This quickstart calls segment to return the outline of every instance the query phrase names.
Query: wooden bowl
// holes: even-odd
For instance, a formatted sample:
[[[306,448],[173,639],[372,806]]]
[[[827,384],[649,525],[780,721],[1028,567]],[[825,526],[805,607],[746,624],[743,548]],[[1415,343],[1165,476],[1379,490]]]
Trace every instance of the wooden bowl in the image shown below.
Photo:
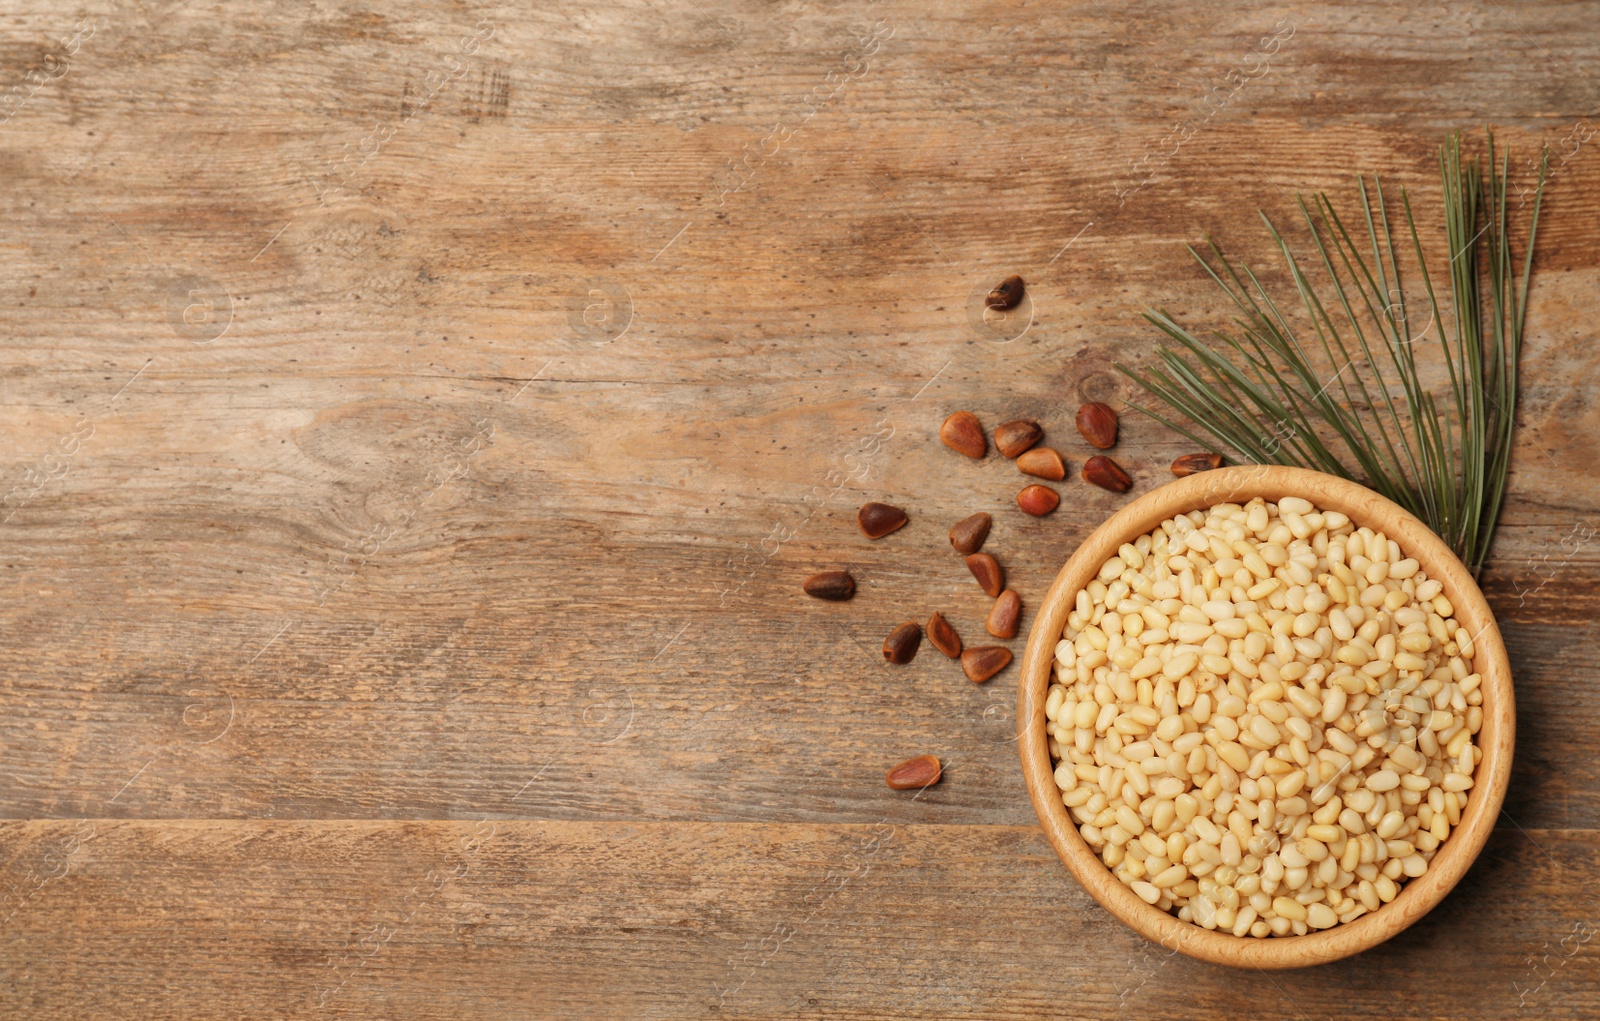
[[[1096,900],[1144,937],[1198,959],[1242,968],[1292,968],[1327,963],[1376,946],[1421,918],[1455,886],[1480,852],[1497,819],[1508,784],[1514,742],[1514,710],[1511,673],[1502,639],[1487,603],[1468,571],[1436,534],[1410,513],[1364,486],[1321,473],[1281,466],[1240,466],[1196,474],[1161,487],[1134,500],[1093,531],[1060,572],[1039,606],[1022,660],[1018,715],[1019,746],[1025,782],[1044,830],[1067,868]],[[1442,585],[1458,623],[1474,636],[1474,671],[1481,674],[1483,722],[1475,743],[1484,751],[1461,823],[1440,846],[1424,875],[1406,882],[1395,900],[1353,921],[1302,936],[1237,937],[1186,922],[1143,901],[1111,872],[1082,838],[1061,799],[1048,749],[1045,708],[1055,650],[1076,595],[1119,548],[1174,515],[1223,503],[1244,503],[1258,496],[1273,501],[1282,496],[1302,496],[1320,509],[1342,511],[1357,525],[1380,530]]]

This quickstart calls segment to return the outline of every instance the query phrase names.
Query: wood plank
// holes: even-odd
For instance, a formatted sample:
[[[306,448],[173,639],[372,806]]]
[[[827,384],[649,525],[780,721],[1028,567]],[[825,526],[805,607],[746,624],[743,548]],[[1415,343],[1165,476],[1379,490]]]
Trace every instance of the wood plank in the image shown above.
[[[1087,899],[1034,827],[506,822],[427,823],[95,820],[4,824],[10,897],[0,998],[9,1013],[91,1016],[190,1017],[214,1012],[352,1017],[384,1013],[420,1018],[561,1017],[575,1012],[656,1016],[990,1017],[1221,1016],[1360,1018],[1392,1011],[1397,989],[1442,1017],[1505,1017],[1519,1009],[1572,1018],[1599,1014],[1593,882],[1571,883],[1600,864],[1594,833],[1502,830],[1463,885],[1424,921],[1373,953],[1323,968],[1270,975],[1214,968],[1147,945]],[[1475,970],[1470,993],[1462,987],[1464,960]]]
[[[1600,1016],[1591,948],[1599,800],[1593,621],[1600,610],[1600,359],[1591,343],[1600,170],[1591,136],[1600,105],[1592,11],[1578,2],[1444,7],[1105,4],[811,5],[782,14],[737,0],[549,7],[190,4],[107,0],[70,16],[31,0],[7,16],[0,65],[18,103],[0,109],[0,309],[0,566],[0,920],[3,1014],[53,1016],[257,1014],[775,1016],[1486,1016]],[[1554,147],[1510,496],[1484,584],[1506,630],[1519,683],[1520,748],[1503,829],[1461,891],[1385,951],[1305,974],[1237,975],[1144,947],[1078,891],[1033,827],[1011,745],[1014,670],[976,688],[932,650],[891,671],[876,650],[894,623],[942,609],[971,642],[988,607],[943,538],[950,522],[982,508],[997,516],[991,544],[1026,602],[1121,499],[1071,480],[1052,518],[1024,519],[1009,464],[959,462],[935,438],[949,410],[1038,419],[1075,464],[1071,411],[1084,396],[1128,402],[1112,362],[1148,363],[1158,338],[1136,313],[1157,304],[1195,325],[1224,325],[1229,310],[1183,249],[1208,234],[1253,263],[1273,260],[1253,208],[1290,223],[1295,191],[1349,194],[1357,172],[1409,189],[1430,223],[1438,139],[1485,124],[1524,161],[1541,140]],[[1130,413],[1117,452],[1143,491],[1189,443]],[[974,298],[1012,271],[1030,281],[1025,334],[975,328]],[[885,790],[887,765],[931,750],[949,777],[918,799]],[[797,591],[804,576],[843,565],[861,584],[853,603],[821,606]],[[851,520],[869,498],[907,506],[911,527],[870,544]],[[356,942],[374,926],[397,930],[370,959]],[[462,843],[484,817],[495,829],[473,854]]]
[[[876,651],[899,613],[866,592],[845,608],[819,606],[790,591],[788,625],[765,624],[766,648],[747,647],[759,617],[644,616],[622,641],[600,640],[572,623],[539,627],[530,648],[527,617],[483,616],[435,623],[371,621],[365,627],[301,625],[246,663],[272,635],[234,627],[98,626],[82,655],[52,654],[63,642],[48,629],[19,649],[20,662],[49,665],[49,672],[9,681],[8,698],[17,713],[6,748],[5,812],[9,817],[55,816],[450,819],[474,810],[506,818],[872,821],[1027,824],[1033,819],[1015,759],[1013,668],[980,688],[929,647],[909,667],[890,669]],[[1518,682],[1519,740],[1508,806],[1522,825],[1594,829],[1600,822],[1600,790],[1589,749],[1600,743],[1593,687],[1580,683],[1597,651],[1591,631],[1573,627],[1513,625],[1506,630]],[[914,805],[896,801],[881,782],[889,765],[928,751],[946,760],[950,780]],[[953,578],[947,586],[970,595],[944,604],[963,633],[981,636],[982,594]]]

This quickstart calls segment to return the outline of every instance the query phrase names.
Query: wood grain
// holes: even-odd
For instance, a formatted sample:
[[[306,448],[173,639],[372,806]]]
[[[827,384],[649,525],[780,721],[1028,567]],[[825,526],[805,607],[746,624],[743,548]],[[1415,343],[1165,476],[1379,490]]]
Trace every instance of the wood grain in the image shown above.
[[[460,837],[488,818],[496,835],[320,1012],[400,1017],[725,1016],[1339,1016],[1388,1011],[1488,1017],[1523,1009],[1597,1017],[1594,954],[1573,927],[1594,924],[1600,573],[1600,356],[1591,343],[1600,165],[1588,136],[1600,105],[1592,12],[1578,3],[1386,5],[806,4],[774,10],[740,0],[527,6],[94,0],[77,9],[27,0],[6,13],[0,38],[0,195],[0,436],[0,775],[3,1013],[45,1017],[311,1014],[346,944],[408,912],[410,886],[462,863]],[[1130,413],[1115,453],[1136,480],[1128,499],[1064,481],[1062,509],[1037,521],[1015,510],[1024,477],[998,458],[958,465],[936,436],[949,411],[1038,420],[1077,474],[1073,412],[1084,395],[1126,405],[1111,361],[1151,359],[1156,341],[1136,312],[1156,304],[1198,327],[1226,322],[1227,310],[1182,247],[1210,233],[1245,260],[1273,259],[1253,208],[1289,223],[1296,189],[1349,194],[1353,174],[1379,172],[1432,216],[1436,142],[1486,124],[1524,160],[1541,141],[1553,147],[1510,498],[1484,583],[1517,675],[1519,746],[1504,816],[1476,870],[1428,918],[1372,956],[1269,980],[1157,957],[1082,893],[1037,830],[1016,763],[1012,667],[981,688],[931,651],[892,671],[877,650],[892,625],[939,610],[971,641],[989,608],[944,537],[953,522],[982,509],[1028,626],[1049,580],[1100,520],[1161,481],[1186,442]],[[1028,280],[1026,333],[975,328],[969,305],[1011,272]],[[897,837],[817,913],[806,896],[883,820]],[[940,755],[948,775],[918,799],[886,790],[883,770],[921,752]],[[875,544],[852,521],[867,499],[906,507],[910,525]],[[858,579],[852,602],[821,605],[798,591],[806,575],[840,567]],[[785,923],[798,930],[765,965],[754,947]],[[1200,128],[1174,152],[1163,140],[1185,119]],[[1293,26],[1258,79],[1264,40]]]
[[[1593,901],[1553,895],[1600,864],[1592,832],[1501,830],[1456,893],[1381,951],[1314,969],[1269,973],[1206,965],[1146,943],[1107,916],[1065,871],[1038,827],[759,823],[124,821],[6,823],[6,836],[24,864],[60,874],[34,886],[6,927],[4,1005],[9,1013],[194,1017],[254,1010],[289,1017],[359,1017],[400,1011],[424,1019],[538,1015],[959,1017],[1238,1015],[1354,1019],[1393,1011],[1398,998],[1454,1018],[1498,1018],[1533,1009],[1552,1016],[1589,1017],[1597,1012]],[[1462,958],[1486,972],[1464,996]],[[43,856],[74,837],[79,850],[49,865]]]

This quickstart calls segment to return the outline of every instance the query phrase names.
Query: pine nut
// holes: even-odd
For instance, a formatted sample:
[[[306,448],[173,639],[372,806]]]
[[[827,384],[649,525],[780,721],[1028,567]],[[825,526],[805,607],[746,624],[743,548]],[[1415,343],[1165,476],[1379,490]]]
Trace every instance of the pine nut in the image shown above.
[[[1382,769],[1368,776],[1366,783],[1367,788],[1378,793],[1386,792],[1394,789],[1400,785],[1400,779],[1392,770]]]
[[[1045,715],[1061,798],[1088,845],[1143,900],[1194,924],[1251,938],[1305,933],[1349,922],[1393,900],[1404,882],[1420,875],[1460,820],[1481,751],[1472,744],[1483,718],[1481,675],[1473,673],[1474,646],[1442,588],[1393,540],[1298,497],[1182,513],[1120,547],[1075,599],[1057,648]]]
[[[1455,792],[1469,790],[1473,784],[1472,779],[1459,773],[1453,772],[1445,776],[1441,785],[1446,792]]]

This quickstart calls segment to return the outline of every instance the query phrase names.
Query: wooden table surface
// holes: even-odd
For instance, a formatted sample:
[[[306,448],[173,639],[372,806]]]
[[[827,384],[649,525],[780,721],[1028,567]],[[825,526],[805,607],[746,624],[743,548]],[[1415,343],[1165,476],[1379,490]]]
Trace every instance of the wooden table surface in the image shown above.
[[[1600,1016],[1600,694],[1600,355],[1595,336],[1600,31],[1583,3],[1326,4],[625,2],[564,4],[85,1],[25,0],[0,19],[3,366],[0,657],[0,1016],[39,1018],[1083,1017],[1274,1018]],[[958,459],[936,441],[949,411],[1038,419],[1075,465],[1085,456],[1070,419],[1083,395],[1124,403],[1112,360],[1148,361],[1157,339],[1136,312],[1155,303],[1198,325],[1223,325],[1228,310],[1183,249],[1210,232],[1247,259],[1271,260],[1255,208],[1288,223],[1297,190],[1351,195],[1353,174],[1380,172],[1437,220],[1436,146],[1448,131],[1488,126],[1512,146],[1519,176],[1540,141],[1553,147],[1510,499],[1484,584],[1512,650],[1520,714],[1516,770],[1501,825],[1469,878],[1428,918],[1376,952],[1318,969],[1272,974],[1207,966],[1145,943],[1087,898],[1046,844],[1023,790],[1013,740],[1016,666],[980,688],[927,646],[910,667],[886,667],[878,646],[893,624],[940,609],[972,641],[988,608],[944,537],[952,521],[980,509],[996,515],[991,543],[1027,603],[1087,533],[1125,499],[1069,480],[1062,509],[1040,521],[1017,513],[1012,465]],[[1131,414],[1116,452],[1145,492],[1190,443]],[[974,314],[979,295],[1012,271],[1029,280],[1028,305],[998,327]],[[885,788],[885,768],[920,752],[945,760],[945,781],[919,795]],[[906,506],[911,525],[877,544],[856,532],[855,509],[869,499]],[[861,588],[846,605],[805,599],[801,579],[844,566]]]

